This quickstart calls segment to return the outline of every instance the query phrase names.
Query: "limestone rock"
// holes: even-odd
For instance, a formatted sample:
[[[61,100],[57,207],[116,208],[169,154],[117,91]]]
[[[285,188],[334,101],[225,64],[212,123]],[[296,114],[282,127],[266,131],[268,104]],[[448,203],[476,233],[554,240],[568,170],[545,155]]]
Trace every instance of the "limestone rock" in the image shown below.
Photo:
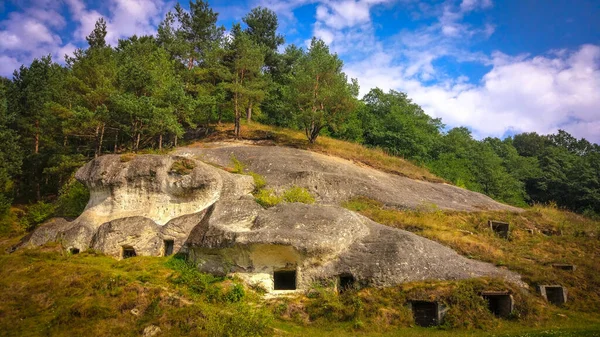
[[[328,156],[313,152],[278,146],[256,146],[237,143],[213,143],[211,147],[205,148],[198,147],[177,149],[176,154],[192,158],[200,158],[204,161],[224,166],[230,166],[232,156],[245,164],[247,169],[267,177],[267,187],[281,191],[293,185],[304,187],[317,197],[318,202],[329,204],[338,204],[353,197],[363,196],[380,201],[386,205],[400,209],[412,209],[435,206],[441,209],[465,211],[497,210],[522,211],[518,208],[499,203],[485,195],[450,185],[416,180],[384,172],[340,158]]]
[[[468,259],[437,243],[409,232],[384,226],[339,206],[337,202],[356,195],[367,195],[400,207],[416,207],[420,201],[435,202],[442,208],[472,210],[482,207],[489,209],[514,209],[479,194],[449,186],[416,181],[357,166],[348,162],[298,150],[239,146],[227,148],[202,150],[182,156],[139,155],[132,157],[109,155],[95,159],[81,168],[75,176],[90,189],[90,200],[83,214],[72,222],[62,219],[54,219],[44,224],[23,240],[22,245],[39,245],[59,239],[67,249],[75,248],[81,251],[92,248],[118,258],[124,257],[134,250],[136,255],[160,256],[173,252],[186,252],[200,270],[218,275],[236,274],[250,283],[258,283],[270,291],[285,289],[307,289],[315,282],[323,280],[351,279],[363,285],[386,286],[412,281],[432,279],[459,279],[483,276],[497,276],[522,285],[519,275],[486,263]],[[231,153],[266,177],[271,187],[280,188],[294,184],[307,187],[318,195],[318,204],[284,203],[269,209],[262,208],[253,198],[254,183],[250,176],[233,174],[202,162],[200,158],[226,166]],[[175,170],[173,165],[180,167],[183,162],[187,170]]]

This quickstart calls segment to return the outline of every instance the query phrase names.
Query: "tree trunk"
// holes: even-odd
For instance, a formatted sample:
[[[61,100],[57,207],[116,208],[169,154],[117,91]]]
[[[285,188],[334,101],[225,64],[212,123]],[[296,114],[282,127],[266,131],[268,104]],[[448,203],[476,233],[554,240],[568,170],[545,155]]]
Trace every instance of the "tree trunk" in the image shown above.
[[[178,136],[179,135],[175,134],[174,139],[174,146],[177,147],[178,141]]]
[[[96,140],[95,153],[94,157],[97,158],[98,156],[99,138],[99,132],[100,126],[98,125],[95,130],[95,138]]]
[[[250,102],[248,107],[247,108],[246,114],[247,122],[249,123],[251,122],[252,114],[252,108],[253,104],[254,103]]]
[[[235,93],[234,98],[235,121],[234,132],[235,138],[239,140],[240,132],[240,119],[241,115],[239,110],[238,99],[238,93]]]
[[[39,120],[36,120],[35,123],[35,129],[36,127],[35,136],[35,154],[38,154],[39,152]]]
[[[114,153],[116,154],[118,149],[118,131],[119,133],[118,129],[115,135],[114,149]]]
[[[163,150],[162,149],[163,136],[161,133],[159,136],[159,150]]]
[[[137,137],[136,143],[135,146],[135,151],[136,153],[139,149],[139,146],[141,134],[142,133],[138,132]]]
[[[101,129],[101,130],[98,147],[97,152],[99,156],[102,154],[102,150],[103,140],[105,129],[105,123],[103,123]]]
[[[63,147],[66,148],[67,146],[67,135],[64,135],[63,142]]]

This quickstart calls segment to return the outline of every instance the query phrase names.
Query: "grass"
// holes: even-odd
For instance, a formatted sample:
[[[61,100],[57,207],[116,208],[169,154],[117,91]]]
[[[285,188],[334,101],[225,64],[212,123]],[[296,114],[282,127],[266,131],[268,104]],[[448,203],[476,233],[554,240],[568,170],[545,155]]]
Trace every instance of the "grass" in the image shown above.
[[[304,132],[270,126],[253,122],[249,124],[242,124],[241,129],[242,138],[247,141],[252,141],[264,145],[277,145],[298,148],[342,158],[373,167],[386,172],[420,180],[435,182],[446,182],[441,178],[437,177],[426,168],[415,164],[407,160],[395,156],[389,155],[379,148],[369,148],[362,145],[339,140],[324,136],[319,136],[315,144],[308,143]],[[229,140],[233,140],[233,124],[223,124],[216,127],[216,132],[199,142],[193,144],[190,146],[210,146],[210,142]]]
[[[464,256],[485,261],[508,268],[521,274],[524,281],[533,287],[539,284],[560,284],[567,287],[569,292],[569,300],[565,308],[571,310],[600,312],[600,275],[597,271],[600,267],[600,222],[550,206],[536,206],[521,213],[501,212],[478,212],[474,213],[439,211],[402,211],[386,208],[379,202],[363,198],[348,201],[344,206],[375,221],[389,226],[406,230],[439,242],[454,249]],[[489,229],[486,221],[493,220],[510,222],[510,236],[508,240],[500,238]],[[565,263],[574,264],[578,267],[574,272],[554,269],[552,263]],[[544,235],[540,231],[563,234],[550,236]]]

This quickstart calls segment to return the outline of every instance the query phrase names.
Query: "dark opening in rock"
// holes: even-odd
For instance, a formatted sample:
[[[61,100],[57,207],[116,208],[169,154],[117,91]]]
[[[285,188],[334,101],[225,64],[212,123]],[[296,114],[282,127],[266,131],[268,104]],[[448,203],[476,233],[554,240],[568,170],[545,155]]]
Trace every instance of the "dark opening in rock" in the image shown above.
[[[489,220],[488,223],[491,229],[499,236],[503,238],[507,239],[509,235],[509,224],[504,222],[495,221]]]
[[[576,269],[575,265],[569,264],[553,264],[552,266],[557,269],[559,269],[569,271],[573,271]]]
[[[508,317],[511,313],[514,305],[512,296],[506,292],[483,292],[482,296],[488,303],[488,308],[495,316],[504,318]]]
[[[129,246],[124,246],[123,249],[122,255],[123,259],[134,257],[136,256],[136,253],[134,248]]]
[[[164,240],[164,256],[169,256],[173,254],[174,244],[174,240]]]
[[[434,326],[439,324],[438,302],[422,301],[412,301],[411,304],[414,319],[416,324],[420,326],[427,327]]]
[[[565,303],[566,299],[564,295],[563,287],[559,286],[547,286],[546,288],[545,286],[546,297],[549,302],[555,305],[561,305]]]
[[[75,254],[77,254],[81,251],[77,248],[70,248],[69,251],[70,253],[74,255]]]
[[[339,286],[338,291],[341,293],[347,290],[350,290],[354,288],[355,284],[355,278],[350,274],[343,274],[339,276]]]
[[[274,290],[296,290],[296,270],[280,270],[278,271],[274,271],[273,278],[274,276]]]

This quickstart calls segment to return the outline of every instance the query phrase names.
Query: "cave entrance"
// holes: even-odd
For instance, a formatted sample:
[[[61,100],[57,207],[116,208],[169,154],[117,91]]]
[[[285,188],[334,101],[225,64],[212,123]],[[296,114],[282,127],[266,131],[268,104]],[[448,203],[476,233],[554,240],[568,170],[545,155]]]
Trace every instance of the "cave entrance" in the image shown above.
[[[137,256],[134,248],[130,246],[123,246],[122,249],[122,255],[123,259],[129,258]]]
[[[497,221],[493,221],[491,219],[488,223],[493,232],[494,232],[499,236],[502,238],[508,239],[509,233],[509,223]]]
[[[73,255],[80,253],[80,249],[76,248],[71,248],[70,247],[69,252]]]
[[[512,296],[507,292],[483,292],[482,297],[486,300],[488,304],[488,308],[494,315],[498,317],[505,318],[509,317],[513,310],[514,304]]]
[[[296,280],[297,274],[296,270],[277,270],[279,271],[274,271],[273,275],[274,283],[274,290],[296,290]]]
[[[564,304],[566,301],[564,294],[563,287],[559,286],[549,286],[545,288],[546,296],[547,300],[551,303],[558,306]]]
[[[415,323],[420,326],[424,327],[428,327],[438,325],[440,320],[438,304],[437,302],[425,301],[412,301],[411,306]]]
[[[164,256],[169,256],[173,254],[174,246],[174,240],[164,240]]]
[[[338,290],[340,294],[348,290],[350,290],[354,288],[356,282],[354,277],[350,274],[343,274],[339,276]]]

